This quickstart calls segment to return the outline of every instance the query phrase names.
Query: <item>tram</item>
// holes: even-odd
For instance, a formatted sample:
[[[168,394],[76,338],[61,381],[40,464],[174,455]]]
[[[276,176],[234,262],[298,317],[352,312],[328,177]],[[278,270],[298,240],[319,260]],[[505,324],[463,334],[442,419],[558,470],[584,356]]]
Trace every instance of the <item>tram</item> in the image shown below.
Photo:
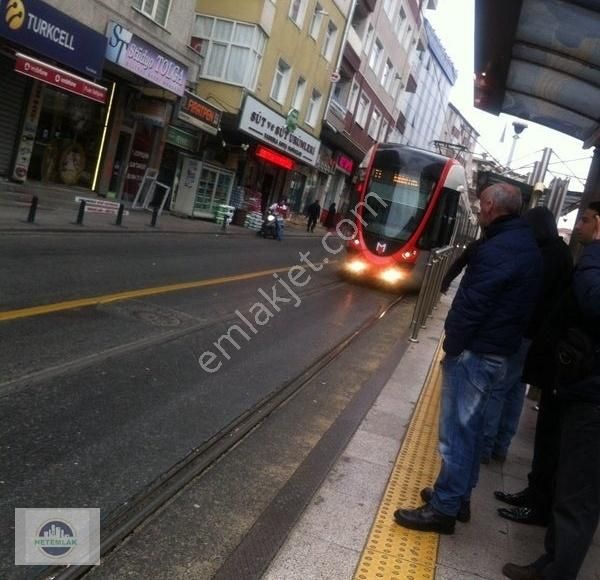
[[[469,202],[465,171],[458,161],[424,150],[397,144],[376,144],[369,152],[360,166],[355,197],[359,201],[351,211],[355,225],[352,237],[347,236],[347,253],[342,266],[342,273],[346,278],[381,283],[388,286],[414,290],[420,288],[431,249],[450,245],[463,246],[477,235],[478,225]]]

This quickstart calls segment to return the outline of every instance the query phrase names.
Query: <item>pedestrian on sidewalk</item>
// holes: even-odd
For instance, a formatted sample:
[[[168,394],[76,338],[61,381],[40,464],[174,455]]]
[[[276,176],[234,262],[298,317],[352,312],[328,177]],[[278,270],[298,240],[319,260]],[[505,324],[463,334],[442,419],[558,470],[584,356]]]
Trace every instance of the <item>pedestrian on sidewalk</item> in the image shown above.
[[[317,198],[307,207],[306,212],[308,218],[307,225],[307,232],[314,232],[314,230],[321,213],[321,207]]]
[[[484,442],[481,463],[489,463],[491,458],[501,462],[505,461],[511,441],[517,430],[524,400],[526,386],[521,378],[526,357],[533,338],[537,335],[544,321],[559,298],[563,296],[571,280],[573,265],[571,252],[558,233],[555,217],[547,207],[536,207],[524,213],[523,218],[530,226],[541,252],[543,261],[543,279],[541,291],[531,321],[526,330],[518,351],[508,359],[508,366],[505,379],[492,390],[486,413],[484,432]]]
[[[551,518],[544,541],[545,553],[530,565],[520,566],[510,563],[503,567],[504,576],[516,580],[576,580],[594,536],[600,517],[600,202],[593,202],[587,207],[574,229],[574,235],[584,246],[584,251],[574,273],[571,299],[563,308],[563,316],[559,323],[561,331],[555,358],[557,398],[560,402],[561,433],[556,486]]]
[[[480,223],[486,230],[486,237],[468,264],[445,322],[445,339],[443,345],[446,355],[442,363],[442,394],[439,430],[439,448],[442,459],[441,469],[433,488],[424,488],[420,494],[426,504],[416,509],[398,509],[394,514],[396,523],[411,529],[449,534],[454,532],[455,520],[468,521],[470,517],[470,496],[478,478],[485,411],[492,385],[504,378],[508,358],[518,350],[524,330],[533,312],[542,279],[542,259],[530,227],[518,216],[522,203],[520,189],[504,183],[499,183],[486,188],[480,195]]]
[[[329,230],[334,230],[336,223],[336,204],[332,202],[329,207],[327,215],[325,219],[324,226]]]

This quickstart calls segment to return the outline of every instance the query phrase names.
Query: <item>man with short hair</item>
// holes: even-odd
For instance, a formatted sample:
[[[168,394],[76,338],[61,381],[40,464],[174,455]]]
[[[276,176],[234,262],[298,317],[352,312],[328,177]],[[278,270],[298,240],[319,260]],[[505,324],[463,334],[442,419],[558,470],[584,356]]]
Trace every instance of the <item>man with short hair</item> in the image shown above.
[[[586,355],[584,371],[578,378],[567,377],[561,371],[556,357],[558,379],[555,391],[560,404],[561,433],[557,475],[551,519],[545,538],[545,553],[531,565],[521,566],[509,563],[502,568],[504,575],[514,580],[575,580],[591,544],[600,518],[600,202],[591,202],[574,227],[574,236],[585,248],[575,270],[572,288],[572,299],[563,304],[564,319],[556,322],[561,326],[558,336],[564,339],[574,329],[584,333],[592,345],[592,352]]]
[[[530,227],[518,215],[522,204],[521,193],[516,187],[500,182],[487,188],[480,195],[480,223],[485,229],[485,239],[470,259],[445,322],[445,339],[443,345],[446,355],[442,363],[442,395],[439,434],[439,448],[442,459],[442,466],[434,487],[423,489],[420,497],[427,503],[418,509],[398,509],[393,516],[398,524],[411,529],[450,534],[454,532],[455,520],[466,522],[470,519],[470,494],[478,479],[480,456],[483,438],[483,420],[492,384],[502,380],[506,370],[507,358],[517,351],[538,295],[542,277],[542,259]]]

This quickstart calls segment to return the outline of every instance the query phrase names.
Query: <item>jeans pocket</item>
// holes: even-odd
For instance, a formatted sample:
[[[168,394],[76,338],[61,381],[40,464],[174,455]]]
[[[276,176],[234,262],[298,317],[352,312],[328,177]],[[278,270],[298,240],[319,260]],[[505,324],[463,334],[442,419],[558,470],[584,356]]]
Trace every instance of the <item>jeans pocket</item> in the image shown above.
[[[476,389],[482,393],[489,390],[492,384],[498,380],[501,380],[506,370],[506,358],[490,355],[479,355],[471,353],[468,359],[468,364],[466,364],[468,380]]]

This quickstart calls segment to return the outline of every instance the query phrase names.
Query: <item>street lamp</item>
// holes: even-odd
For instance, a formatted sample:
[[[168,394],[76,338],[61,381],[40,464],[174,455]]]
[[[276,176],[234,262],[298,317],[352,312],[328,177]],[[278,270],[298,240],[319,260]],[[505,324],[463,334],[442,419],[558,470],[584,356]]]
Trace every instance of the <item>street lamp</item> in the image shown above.
[[[515,121],[512,123],[514,130],[513,141],[507,161],[507,168],[510,168],[510,164],[511,164],[516,146],[516,143],[519,138],[519,136],[528,126],[527,124],[519,121]]]

